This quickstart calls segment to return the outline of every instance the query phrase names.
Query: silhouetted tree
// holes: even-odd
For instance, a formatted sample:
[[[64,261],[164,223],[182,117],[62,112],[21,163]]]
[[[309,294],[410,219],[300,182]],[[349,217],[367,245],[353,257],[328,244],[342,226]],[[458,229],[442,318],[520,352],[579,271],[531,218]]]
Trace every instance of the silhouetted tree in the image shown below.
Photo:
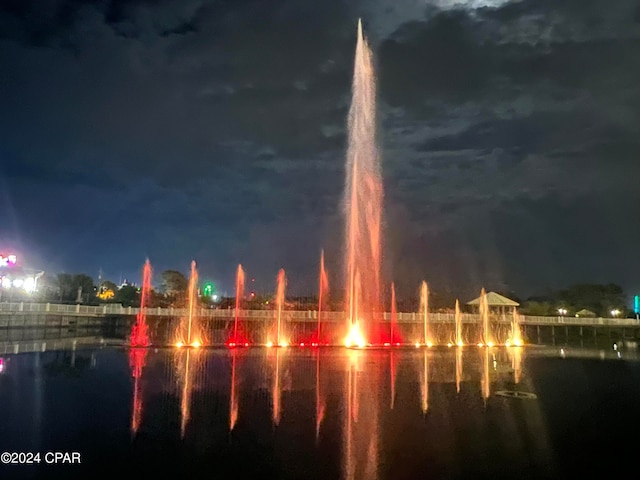
[[[126,307],[130,306],[133,307],[138,307],[140,304],[140,296],[138,288],[131,285],[125,285],[118,289],[115,293],[114,302],[119,303]]]
[[[161,286],[160,290],[166,297],[171,305],[178,306],[182,306],[186,299],[188,287],[188,280],[182,273],[174,270],[167,270],[162,272],[161,277]]]

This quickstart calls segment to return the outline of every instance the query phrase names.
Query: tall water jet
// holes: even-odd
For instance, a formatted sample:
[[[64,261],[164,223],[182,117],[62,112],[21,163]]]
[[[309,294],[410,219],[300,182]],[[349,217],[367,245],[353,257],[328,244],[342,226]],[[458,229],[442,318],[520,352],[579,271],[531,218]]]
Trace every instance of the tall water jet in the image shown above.
[[[197,302],[197,293],[198,275],[195,260],[191,262],[191,269],[188,287],[188,316],[186,340],[188,345],[193,346],[199,346],[199,339],[194,338],[195,328],[194,321],[195,323],[195,316],[194,314]]]
[[[462,316],[458,299],[456,299],[455,306],[455,341],[456,345],[460,346],[464,346],[462,331]]]
[[[520,325],[520,318],[516,308],[514,306],[513,311],[512,322],[509,343],[508,345],[519,346],[523,345],[523,340]]]
[[[395,286],[393,282],[391,284],[391,308],[390,331],[390,343],[398,343],[400,339],[396,338],[397,334],[396,332],[397,328],[397,306],[396,301]]]
[[[130,346],[143,347],[149,346],[148,326],[146,322],[146,310],[149,300],[151,288],[151,277],[152,271],[149,259],[146,259],[143,269],[143,277],[141,290],[140,305],[139,311],[132,329],[130,337]]]
[[[422,316],[423,324],[423,336],[424,344],[428,346],[432,346],[432,341],[430,337],[429,322],[429,306],[428,301],[429,297],[428,286],[425,280],[421,283],[420,294],[420,315]]]
[[[238,327],[240,314],[240,310],[242,305],[241,303],[244,293],[245,278],[244,271],[240,263],[237,268],[236,277],[235,307],[234,316],[234,326],[233,343],[236,344],[240,341],[238,337]]]
[[[459,348],[456,351],[456,362],[455,366],[456,370],[456,390],[459,394],[462,379],[463,371],[462,354],[463,350]]]
[[[324,257],[324,249],[321,252],[320,264],[319,283],[318,305],[317,322],[317,341],[319,345],[322,341],[321,332],[321,320],[323,308],[323,300],[325,300],[328,293],[329,284],[328,283],[328,276],[325,268]]]
[[[287,344],[281,338],[282,331],[281,326],[282,309],[284,304],[285,296],[286,278],[284,269],[281,268],[278,273],[277,280],[276,305],[277,310],[276,313],[276,345],[283,346]]]
[[[486,346],[492,346],[493,342],[492,333],[490,329],[489,311],[488,300],[487,295],[484,288],[482,288],[480,297],[479,310],[482,326],[482,337],[481,342]]]
[[[348,119],[348,147],[346,161],[346,178],[344,195],[346,242],[345,248],[346,260],[346,287],[345,304],[348,309],[347,330],[352,338],[358,336],[352,330],[362,328],[367,336],[371,334],[373,314],[379,310],[380,294],[381,230],[381,216],[383,192],[380,162],[376,142],[376,85],[371,51],[363,34],[361,21],[358,20],[357,37],[352,85],[352,98]]]

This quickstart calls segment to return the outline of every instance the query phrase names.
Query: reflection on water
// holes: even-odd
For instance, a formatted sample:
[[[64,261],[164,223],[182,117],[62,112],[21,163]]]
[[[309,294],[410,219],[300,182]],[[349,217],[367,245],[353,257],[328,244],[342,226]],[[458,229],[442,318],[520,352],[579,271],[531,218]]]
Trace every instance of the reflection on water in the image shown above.
[[[232,464],[235,470],[266,477],[371,479],[380,478],[473,478],[499,475],[501,469],[531,469],[529,477],[552,476],[570,454],[555,455],[561,444],[585,450],[597,432],[592,421],[588,430],[579,431],[592,405],[582,405],[591,398],[601,411],[640,420],[637,406],[624,403],[624,398],[637,398],[640,390],[632,380],[640,375],[638,364],[621,360],[634,352],[615,350],[609,362],[601,360],[602,351],[587,352],[564,349],[454,347],[450,348],[380,350],[320,349],[112,349],[30,353],[0,356],[4,370],[0,378],[0,421],[6,434],[0,441],[0,448],[30,447],[32,438],[56,438],[50,430],[54,421],[60,421],[59,434],[88,448],[82,432],[104,430],[103,424],[127,434],[120,444],[116,433],[101,447],[120,452],[122,462],[138,458],[154,468],[167,464],[162,452],[181,450],[180,467]],[[23,433],[21,425],[40,410],[39,435]],[[597,400],[614,378],[621,388],[636,389]],[[35,406],[33,398],[43,405],[56,405],[57,412]],[[536,397],[515,394],[502,396],[498,392],[534,393]],[[64,368],[73,374],[62,376],[53,372]],[[565,422],[577,431],[570,438]],[[588,374],[601,368],[600,378]],[[9,437],[23,439],[10,446]],[[35,378],[40,379],[36,389],[30,390]],[[85,406],[91,410],[86,416],[81,413]],[[121,427],[118,418],[127,419]]]
[[[142,418],[143,400],[141,389],[141,382],[142,372],[145,365],[148,349],[144,348],[131,348],[129,351],[129,363],[131,370],[131,374],[134,382],[133,391],[132,413],[131,428],[133,435],[137,432]]]
[[[323,393],[321,381],[321,356],[319,348],[315,353],[316,359],[316,372],[315,376],[316,382],[315,388],[316,398],[316,442],[319,440],[320,430],[324,417],[326,405],[323,397]]]
[[[236,375],[236,364],[239,350],[234,349],[231,354],[232,358],[231,375],[230,409],[229,418],[229,428],[231,432],[234,428],[238,418],[238,410],[239,406],[238,399],[238,387],[237,383],[239,376]]]

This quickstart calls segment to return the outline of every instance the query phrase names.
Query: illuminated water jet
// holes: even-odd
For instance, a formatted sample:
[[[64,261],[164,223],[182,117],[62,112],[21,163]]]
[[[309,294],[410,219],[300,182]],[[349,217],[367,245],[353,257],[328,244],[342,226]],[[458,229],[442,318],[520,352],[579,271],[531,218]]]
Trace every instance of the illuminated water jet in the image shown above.
[[[458,299],[456,299],[455,306],[455,342],[457,346],[464,346],[462,331],[462,316]]]
[[[480,297],[479,310],[482,326],[482,334],[481,342],[486,346],[492,347],[494,343],[493,336],[491,331],[489,315],[489,311],[488,298],[484,288],[482,288]]]
[[[432,346],[432,340],[430,336],[429,323],[429,309],[428,302],[429,296],[428,287],[426,281],[423,281],[421,285],[420,294],[420,313],[422,317],[423,321],[423,337],[424,345]]]
[[[516,308],[514,306],[513,311],[510,339],[509,340],[511,345],[516,346],[522,346],[524,343],[522,336],[520,325],[520,320],[519,315]]]
[[[240,315],[241,303],[244,293],[245,278],[244,271],[240,263],[237,268],[236,277],[235,307],[234,316],[234,325],[233,342],[237,345],[240,339],[238,337],[238,331],[239,319]]]
[[[318,305],[317,322],[317,334],[316,336],[318,344],[322,343],[321,326],[322,325],[321,321],[323,309],[323,301],[326,297],[328,293],[329,284],[328,283],[328,276],[325,268],[324,255],[324,249],[321,252],[320,264],[319,283]]]
[[[346,242],[345,248],[346,258],[346,282],[347,330],[350,334],[358,323],[364,331],[359,336],[367,337],[371,335],[374,312],[379,311],[380,293],[381,229],[381,216],[383,192],[380,163],[376,142],[376,90],[372,54],[362,30],[362,25],[359,20],[358,24],[352,88],[352,97],[348,120],[348,147],[346,159],[346,178],[344,195]]]
[[[130,335],[130,345],[133,347],[146,347],[150,344],[148,332],[148,326],[146,322],[146,310],[149,299],[151,288],[151,277],[152,271],[149,259],[146,259],[143,269],[143,277],[140,298],[140,307]]]
[[[197,293],[198,275],[196,267],[196,262],[192,260],[187,295],[187,316],[182,318],[178,326],[174,345],[179,348],[186,347],[190,347],[197,348],[201,346],[201,340],[199,337],[199,329],[197,323],[196,311],[197,301]]]
[[[393,281],[391,284],[391,307],[390,330],[390,344],[398,343],[399,338],[400,337],[396,338],[397,324],[397,306],[396,302],[395,285]]]
[[[286,346],[289,344],[281,339],[281,331],[282,311],[285,299],[286,278],[284,269],[280,269],[278,273],[277,280],[276,305],[276,345],[282,346]]]

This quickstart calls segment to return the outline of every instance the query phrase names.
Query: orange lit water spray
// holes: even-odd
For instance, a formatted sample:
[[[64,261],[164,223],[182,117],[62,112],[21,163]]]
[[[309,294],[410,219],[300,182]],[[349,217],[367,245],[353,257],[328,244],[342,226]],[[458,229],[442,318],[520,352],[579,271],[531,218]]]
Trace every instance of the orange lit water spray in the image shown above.
[[[237,268],[236,277],[236,290],[234,324],[234,328],[233,343],[239,343],[238,334],[238,326],[241,306],[241,302],[244,294],[245,277],[243,269],[240,263]]]
[[[462,328],[462,316],[458,299],[456,299],[455,306],[455,339],[456,345],[460,347],[464,345],[463,341]]]
[[[423,318],[423,330],[424,344],[428,346],[432,345],[430,337],[429,326],[429,310],[428,301],[429,295],[427,281],[423,281],[421,285],[420,296],[420,311]]]
[[[390,343],[396,343],[396,338],[397,312],[396,301],[395,286],[393,282],[391,284],[391,308],[390,331]]]
[[[493,346],[493,341],[490,329],[488,298],[484,288],[482,288],[481,292],[479,310],[481,318],[482,324],[482,341],[484,345],[489,347]]]
[[[353,330],[359,328],[358,323],[362,320],[359,316],[367,317],[366,321],[372,320],[373,312],[379,310],[380,292],[380,271],[381,249],[380,232],[383,191],[380,162],[376,141],[376,87],[371,51],[363,34],[361,21],[358,21],[357,36],[352,87],[352,98],[348,119],[348,148],[346,160],[346,177],[344,197],[346,241],[346,304],[348,309],[347,328],[350,337],[359,336]],[[370,324],[367,324],[365,330],[370,330]]]
[[[195,342],[192,341],[192,334],[195,329],[193,324],[195,319],[194,312],[196,305],[196,301],[198,277],[195,260],[191,262],[191,269],[188,290],[188,313],[187,336],[187,344],[192,346]]]
[[[146,259],[143,269],[143,276],[140,303],[140,308],[131,332],[130,341],[131,346],[145,347],[149,345],[148,326],[146,322],[146,310],[149,299],[151,287],[151,279],[152,271],[149,259]]]
[[[321,341],[321,318],[323,303],[323,301],[328,293],[328,276],[325,268],[324,255],[324,250],[321,251],[320,265],[319,284],[318,307],[317,330],[317,341],[319,345]]]
[[[277,280],[276,304],[277,308],[277,316],[276,339],[276,345],[282,345],[281,338],[281,323],[282,311],[285,298],[286,277],[284,269],[280,269],[278,273]]]

